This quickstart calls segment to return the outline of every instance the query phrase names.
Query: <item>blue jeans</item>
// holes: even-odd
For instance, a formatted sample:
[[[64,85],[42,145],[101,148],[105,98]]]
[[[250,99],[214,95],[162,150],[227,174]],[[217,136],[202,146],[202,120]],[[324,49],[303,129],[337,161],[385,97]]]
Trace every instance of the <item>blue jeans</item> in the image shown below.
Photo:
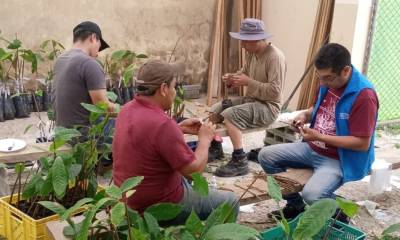
[[[343,177],[340,161],[318,154],[305,142],[301,142],[297,143],[290,143],[273,145],[262,148],[258,156],[258,159],[262,167],[266,173],[273,174],[285,171],[287,167],[294,168],[311,168],[314,172],[312,176],[303,188],[301,195],[305,202],[310,204],[319,199],[326,198],[335,198],[334,191],[338,189],[343,183],[342,179]],[[285,198],[288,202],[288,204],[298,204],[300,195],[298,194],[291,194]]]
[[[221,204],[225,202],[229,203],[233,208],[233,214],[237,217],[239,210],[239,203],[237,203],[237,199],[233,192],[218,190],[218,191],[210,189],[207,197],[202,197],[197,194],[193,189],[191,185],[185,177],[182,182],[184,189],[184,194],[183,198],[179,203],[182,207],[182,212],[174,219],[170,221],[162,222],[159,224],[163,226],[180,225],[185,224],[186,219],[188,218],[192,210],[193,209],[201,220],[206,220],[213,210],[217,208]]]

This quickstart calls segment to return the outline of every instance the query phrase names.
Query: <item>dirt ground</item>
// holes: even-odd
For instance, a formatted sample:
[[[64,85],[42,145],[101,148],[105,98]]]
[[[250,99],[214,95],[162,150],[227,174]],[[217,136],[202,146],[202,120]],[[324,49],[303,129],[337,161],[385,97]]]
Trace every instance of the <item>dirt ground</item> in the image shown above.
[[[348,199],[361,203],[366,200],[369,200],[378,203],[376,209],[371,212],[367,211],[365,207],[361,206],[359,214],[350,222],[355,226],[368,234],[368,239],[372,239],[373,235],[379,235],[383,229],[392,224],[400,222],[400,170],[394,170],[392,173],[392,190],[373,196],[369,192],[369,183],[367,178],[363,180],[346,184],[337,191],[338,194]],[[268,218],[267,214],[278,207],[272,200],[267,200],[242,208],[239,217],[239,222],[253,227],[261,231],[276,225],[273,220]],[[388,162],[400,162],[400,131],[398,127],[392,128],[384,128],[377,131],[377,140],[375,144],[376,156],[377,159],[383,159]],[[13,137],[23,139],[29,142],[33,142],[38,135],[38,131],[34,126],[24,135],[24,131],[27,125],[37,123],[37,117],[33,114],[30,118],[13,120],[0,123],[0,139]],[[248,133],[243,137],[244,148],[246,151],[263,146],[264,131]],[[204,116],[204,104],[193,101],[187,103],[186,117],[192,117],[196,116],[200,117]],[[233,150],[229,139],[224,137],[224,152],[228,155]],[[251,163],[251,168],[255,171],[261,169],[259,165],[255,163]],[[235,178],[220,180],[222,179],[218,179],[218,184],[235,180]],[[9,170],[10,175],[9,180],[11,186],[14,180],[12,170]],[[110,179],[104,178],[99,181],[104,184],[108,183]],[[47,120],[46,114],[42,112],[41,116]],[[216,166],[210,166],[209,171],[211,172]]]

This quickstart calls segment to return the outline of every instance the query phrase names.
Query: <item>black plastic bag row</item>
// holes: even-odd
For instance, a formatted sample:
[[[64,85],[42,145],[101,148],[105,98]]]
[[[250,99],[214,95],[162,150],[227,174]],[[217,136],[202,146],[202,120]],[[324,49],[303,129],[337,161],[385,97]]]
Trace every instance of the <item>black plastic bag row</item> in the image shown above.
[[[133,87],[123,87],[117,88],[119,87],[114,87],[112,90],[117,96],[116,104],[117,103],[121,105],[122,105],[132,100],[134,97],[135,92]]]

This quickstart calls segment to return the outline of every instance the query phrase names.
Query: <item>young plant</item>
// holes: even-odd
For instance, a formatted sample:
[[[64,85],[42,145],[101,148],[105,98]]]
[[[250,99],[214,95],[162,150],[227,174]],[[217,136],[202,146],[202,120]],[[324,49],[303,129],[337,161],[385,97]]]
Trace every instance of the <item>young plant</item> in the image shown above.
[[[287,240],[291,239],[296,240],[311,239],[321,233],[321,230],[327,225],[325,230],[322,235],[323,240],[327,239],[335,224],[339,214],[337,214],[335,219],[331,222],[327,221],[331,218],[339,207],[339,213],[344,212],[347,216],[351,217],[355,216],[358,210],[358,205],[350,201],[341,198],[333,199],[322,199],[317,201],[310,206],[307,207],[305,212],[301,215],[295,228],[291,230],[290,226],[281,209],[279,203],[282,199],[282,194],[279,186],[273,176],[267,176],[268,186],[268,192],[272,198],[277,202],[279,208],[281,220],[275,219],[283,231]]]

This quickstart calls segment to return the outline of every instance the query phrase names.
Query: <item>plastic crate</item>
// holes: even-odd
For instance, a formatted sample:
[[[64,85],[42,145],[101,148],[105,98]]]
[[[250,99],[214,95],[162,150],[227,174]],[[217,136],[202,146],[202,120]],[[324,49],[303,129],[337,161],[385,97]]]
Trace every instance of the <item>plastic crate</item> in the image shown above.
[[[0,235],[5,237],[9,240],[30,240],[34,239],[39,240],[51,240],[46,229],[46,223],[52,221],[59,219],[58,215],[53,215],[42,219],[36,220],[29,216],[24,213],[8,203],[10,196],[0,198]],[[14,195],[13,199],[13,203],[15,203],[17,199],[17,195]]]
[[[366,238],[366,234],[360,230],[353,227],[347,224],[345,224],[339,221],[336,221],[334,226],[329,233],[328,240],[363,240]],[[282,240],[286,239],[285,234],[283,230],[280,226],[279,226],[269,229],[261,233],[261,239],[266,240]],[[318,240],[322,239],[325,233],[325,231],[328,227],[334,220],[330,219],[325,225],[322,229],[313,239]],[[301,215],[289,222],[289,226],[292,232],[295,228],[301,216]]]
[[[200,95],[201,85],[184,85],[182,86],[183,90],[184,99],[193,99],[200,98]]]
[[[59,220],[59,216],[57,214],[44,218],[38,220],[34,219],[28,215],[11,205],[9,203],[10,196],[0,198],[0,236],[6,237],[9,240],[53,240],[49,236],[49,234],[46,228],[46,223],[53,221]],[[17,194],[14,194],[12,203],[15,203],[17,200]],[[97,191],[105,190],[103,186],[99,185]],[[83,212],[83,209],[77,209],[76,214]]]

